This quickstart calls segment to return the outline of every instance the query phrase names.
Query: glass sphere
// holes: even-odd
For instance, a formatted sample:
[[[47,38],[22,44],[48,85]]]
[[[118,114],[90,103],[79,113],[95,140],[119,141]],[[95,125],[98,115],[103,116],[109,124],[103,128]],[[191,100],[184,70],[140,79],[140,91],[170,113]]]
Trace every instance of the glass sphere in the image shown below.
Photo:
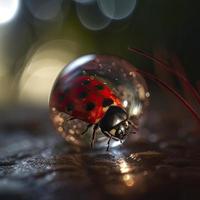
[[[64,137],[67,142],[75,147],[87,148],[91,145],[93,127],[90,127],[86,133],[82,134],[89,124],[87,119],[91,118],[92,124],[95,124],[96,116],[92,116],[91,107],[87,108],[86,99],[92,102],[93,106],[101,99],[109,97],[110,93],[108,92],[99,93],[98,89],[101,90],[103,85],[106,89],[114,94],[116,99],[114,103],[120,103],[123,108],[126,112],[130,119],[134,124],[138,120],[143,113],[145,107],[148,103],[149,92],[148,91],[144,80],[141,75],[135,72],[133,65],[121,58],[115,56],[90,54],[92,55],[86,55],[78,58],[66,66],[58,76],[52,89],[49,102],[51,119],[56,129],[60,135]],[[95,140],[95,148],[107,147],[108,140],[109,138],[98,129]],[[110,147],[119,146],[121,141],[111,140]],[[103,112],[103,105],[98,105],[99,112]],[[101,88],[96,85],[96,89],[93,83],[102,83]],[[82,80],[82,76],[85,82],[79,83],[81,82],[76,80]],[[87,93],[82,89],[87,86]],[[91,80],[93,84],[87,85]],[[126,139],[132,136],[130,133]]]

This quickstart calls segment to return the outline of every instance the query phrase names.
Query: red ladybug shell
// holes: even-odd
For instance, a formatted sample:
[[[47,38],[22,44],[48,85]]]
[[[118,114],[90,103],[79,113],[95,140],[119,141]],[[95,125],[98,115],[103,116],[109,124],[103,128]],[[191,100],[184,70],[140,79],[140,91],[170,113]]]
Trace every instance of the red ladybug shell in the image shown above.
[[[59,83],[55,86],[54,91],[55,89],[54,95],[51,99],[51,106],[56,108],[58,111],[66,113],[73,117],[84,121],[93,124],[99,122],[110,105],[116,105],[122,107],[120,100],[116,97],[112,91],[107,85],[96,79],[92,77],[88,76],[82,75],[70,81],[65,84],[65,88],[62,88],[59,86],[64,84]],[[64,77],[61,81],[64,81]]]

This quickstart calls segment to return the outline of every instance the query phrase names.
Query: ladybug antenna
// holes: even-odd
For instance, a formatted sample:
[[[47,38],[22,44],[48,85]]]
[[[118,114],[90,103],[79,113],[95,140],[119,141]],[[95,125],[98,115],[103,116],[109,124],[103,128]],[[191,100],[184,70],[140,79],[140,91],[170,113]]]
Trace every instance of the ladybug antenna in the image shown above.
[[[193,96],[200,105],[200,96],[198,92],[192,85],[185,76],[177,71],[175,71],[168,65],[163,61],[160,59],[144,51],[137,48],[134,48],[132,47],[127,49],[130,50],[130,51],[142,56],[153,61],[157,63],[159,67],[169,72],[177,77],[183,82],[185,86],[188,90]]]
[[[171,93],[177,97],[178,99],[185,107],[186,108],[192,113],[194,117],[198,122],[200,125],[200,117],[197,113],[189,103],[174,89],[164,82],[154,75],[151,74],[145,71],[137,69],[135,69],[135,71],[151,80],[155,82],[162,87],[163,87],[169,91]]]

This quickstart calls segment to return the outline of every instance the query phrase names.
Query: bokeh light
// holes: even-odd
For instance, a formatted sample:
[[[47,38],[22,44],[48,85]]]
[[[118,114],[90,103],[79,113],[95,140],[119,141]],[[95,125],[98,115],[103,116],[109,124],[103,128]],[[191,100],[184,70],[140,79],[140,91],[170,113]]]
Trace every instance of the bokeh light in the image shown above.
[[[117,165],[119,168],[120,172],[122,175],[122,180],[127,187],[132,187],[135,183],[134,177],[132,173],[130,173],[134,170],[133,167],[134,166],[130,167],[128,162],[126,162],[126,160],[122,157],[117,161]]]
[[[48,105],[48,99],[51,89],[56,77],[62,68],[69,62],[74,59],[77,53],[77,49],[78,49],[76,44],[70,41],[64,40],[54,40],[41,45],[37,48],[33,48],[29,54],[32,54],[28,60],[20,79],[19,86],[19,98],[20,102],[25,103],[29,102],[35,104]]]
[[[75,2],[85,4],[90,3],[95,1],[97,0],[74,0]]]
[[[120,0],[97,0],[99,7],[104,14],[106,16],[112,19],[119,20],[123,19],[129,16],[133,11],[136,5],[136,0],[128,0],[124,1]]]
[[[95,31],[104,29],[105,28],[111,23],[111,19],[105,16],[101,11],[98,6],[96,2],[92,3],[86,4],[79,3],[78,2],[76,6],[77,14],[82,25],[88,29],[91,30]]]
[[[8,22],[13,19],[16,14],[18,10],[20,5],[20,1],[18,0],[1,0],[0,3],[0,24],[2,24]]]
[[[25,1],[32,15],[36,18],[40,20],[50,20],[54,19],[58,15],[61,10],[61,8],[62,0],[46,0],[40,1],[36,0],[32,1],[33,0],[29,0]]]

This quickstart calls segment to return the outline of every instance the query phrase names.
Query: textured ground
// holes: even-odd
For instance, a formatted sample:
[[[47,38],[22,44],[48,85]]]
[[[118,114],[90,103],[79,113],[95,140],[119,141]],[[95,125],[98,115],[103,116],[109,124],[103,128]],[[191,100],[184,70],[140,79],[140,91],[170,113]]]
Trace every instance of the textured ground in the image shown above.
[[[122,148],[114,149],[108,153],[104,150],[94,151],[74,151],[56,134],[49,124],[46,113],[40,114],[35,110],[27,109],[24,110],[20,109],[14,111],[15,115],[8,112],[1,113],[0,148],[0,199],[4,200],[9,199],[35,199],[39,200],[86,199],[146,199],[150,200],[161,199],[193,200],[200,199],[200,144],[194,135],[186,140],[175,137],[164,142],[158,142],[156,138],[151,135],[150,140],[152,142],[147,142],[141,139]]]

